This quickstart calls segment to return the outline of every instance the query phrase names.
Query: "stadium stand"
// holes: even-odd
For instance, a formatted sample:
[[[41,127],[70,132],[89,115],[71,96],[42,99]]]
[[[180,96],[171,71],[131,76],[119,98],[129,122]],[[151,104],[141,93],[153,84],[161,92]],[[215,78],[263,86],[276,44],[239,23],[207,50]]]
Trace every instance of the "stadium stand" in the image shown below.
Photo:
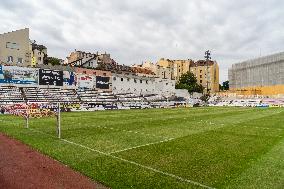
[[[78,95],[80,98],[82,103],[87,103],[104,104],[109,104],[113,103],[117,101],[117,99],[112,93],[108,92],[101,92],[93,90],[88,89],[86,90],[81,90],[77,91]]]
[[[18,89],[20,88],[14,87],[8,87],[2,86],[4,87],[0,87],[0,100],[1,98],[0,104],[7,104],[20,103],[24,102],[24,97],[23,99],[22,92]]]
[[[75,90],[71,89],[67,90],[63,90],[58,88],[42,88],[34,87],[30,87],[28,88],[22,88],[23,92],[24,92],[25,100],[28,102],[44,102],[55,103],[59,102],[64,103],[77,103],[81,101],[79,100]]]

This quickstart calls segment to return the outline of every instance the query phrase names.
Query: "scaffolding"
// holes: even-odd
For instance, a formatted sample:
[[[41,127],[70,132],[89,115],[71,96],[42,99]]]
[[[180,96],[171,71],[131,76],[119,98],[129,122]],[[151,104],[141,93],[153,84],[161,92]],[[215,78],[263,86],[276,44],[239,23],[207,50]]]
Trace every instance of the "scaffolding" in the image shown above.
[[[238,89],[248,87],[258,87],[278,85],[284,85],[284,52],[279,53],[246,61],[232,65],[232,68],[229,69],[228,73],[230,84],[230,89]]]

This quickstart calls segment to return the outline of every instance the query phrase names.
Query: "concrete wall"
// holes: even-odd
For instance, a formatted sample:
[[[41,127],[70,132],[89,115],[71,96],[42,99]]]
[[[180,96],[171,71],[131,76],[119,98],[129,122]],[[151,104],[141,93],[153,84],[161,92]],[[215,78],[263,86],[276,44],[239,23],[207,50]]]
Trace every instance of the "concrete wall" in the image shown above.
[[[168,79],[156,78],[155,79],[155,93],[161,95],[168,96],[172,96],[176,94],[175,84],[176,84],[175,80]]]
[[[131,74],[121,74],[113,73],[112,76],[112,88],[114,93],[132,93],[140,95],[153,94],[157,94],[167,96],[171,96],[175,95],[175,80],[158,78],[148,77],[139,76]]]
[[[126,74],[121,74],[113,73],[112,76],[112,89],[114,93],[132,93],[140,95],[149,94],[154,94],[155,92],[155,80],[154,78],[144,77],[140,77],[129,73],[128,75]]]

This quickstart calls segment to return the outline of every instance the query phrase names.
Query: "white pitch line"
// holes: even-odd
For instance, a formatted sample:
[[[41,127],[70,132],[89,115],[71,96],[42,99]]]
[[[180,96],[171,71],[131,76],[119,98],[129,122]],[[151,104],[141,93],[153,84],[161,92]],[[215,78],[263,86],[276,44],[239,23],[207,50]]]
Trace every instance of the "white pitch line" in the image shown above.
[[[154,142],[142,145],[132,147],[116,151],[112,152],[108,153],[110,154],[113,154],[126,151],[138,148],[152,145],[157,144],[168,142],[174,140],[174,138],[169,138],[171,139],[161,140],[163,141]]]
[[[65,139],[60,139],[63,141],[67,143],[75,145],[94,152],[110,157],[127,163],[135,165],[142,168],[150,170],[154,172],[174,178],[183,182],[185,182],[198,186],[209,189],[215,189],[215,188],[202,184],[198,182],[187,179],[181,177],[170,173],[164,172],[154,168],[137,163],[136,162],[121,158],[107,153],[96,150],[80,144],[70,141],[69,141]]]
[[[247,126],[242,126],[242,127],[254,129],[260,129],[273,131],[274,130],[283,131],[284,129],[279,128],[275,128],[261,127],[257,127],[251,126],[253,127]]]
[[[210,189],[216,189],[212,187],[211,187],[195,181],[183,178],[179,176],[169,173],[147,166],[125,159],[97,150],[91,148],[74,142],[64,139],[58,139],[58,138],[46,133],[33,129],[29,128],[30,130],[44,134],[65,142],[88,150],[94,152],[119,160],[127,163],[135,165],[142,168],[150,170],[154,172],[159,173],[166,176],[171,177],[180,181],[188,183],[205,188]]]

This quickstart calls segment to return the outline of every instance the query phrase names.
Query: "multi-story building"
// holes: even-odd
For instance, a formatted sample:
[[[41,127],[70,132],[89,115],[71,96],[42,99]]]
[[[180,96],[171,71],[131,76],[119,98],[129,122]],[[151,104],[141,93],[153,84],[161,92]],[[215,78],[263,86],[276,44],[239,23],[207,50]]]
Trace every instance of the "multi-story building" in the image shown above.
[[[10,32],[2,34],[0,34],[0,61],[3,63],[14,65],[22,66],[26,66],[31,65],[31,52],[29,36],[29,29],[27,28]]]
[[[46,47],[42,45],[38,45],[34,43],[31,44],[32,50],[32,55],[31,55],[32,57],[31,66],[34,67],[38,65],[48,64],[47,55],[47,49]]]
[[[143,62],[140,66],[143,68],[149,69],[150,70],[155,73],[156,73],[156,68],[157,68],[155,64],[149,61],[145,61],[147,62]]]
[[[229,74],[230,91],[234,92],[241,95],[267,95],[265,96],[284,94],[284,52],[279,53],[250,60],[235,64],[233,64],[229,71],[228,76]]]
[[[156,76],[163,79],[168,79],[175,80],[174,74],[173,71],[174,71],[173,68],[169,67],[165,67],[157,65],[156,66]]]
[[[74,50],[76,51],[72,52],[71,53],[67,58],[67,64],[71,65],[72,66],[80,67],[85,68],[96,68],[97,66],[97,64],[98,54],[87,52],[80,51]]]
[[[184,74],[190,71],[190,65],[191,65],[193,61],[189,59],[187,60],[171,60],[162,58],[157,62],[157,66],[161,66],[159,67],[162,68],[170,70],[172,74],[171,77],[171,78],[176,80],[177,82],[183,73]]]
[[[45,61],[47,57],[47,49],[45,46],[36,44],[29,39],[29,30],[30,29],[26,28],[24,29],[18,30],[1,34],[0,35],[0,62],[4,64],[18,66],[30,67],[34,67],[39,64],[44,64]]]
[[[97,69],[107,70],[111,71],[113,69],[117,66],[122,66],[117,64],[110,56],[111,55],[106,53],[106,52],[102,54],[99,54],[99,52],[93,53],[81,51],[79,51],[75,49],[75,51],[70,54],[67,58],[66,64],[68,64],[72,66],[84,68],[90,68],[94,69],[99,68]]]
[[[200,84],[205,88],[205,92],[207,92],[207,90],[212,93],[220,91],[219,90],[219,67],[216,61],[212,61],[200,60],[196,62],[192,62],[192,63],[190,66],[190,71],[194,74],[197,79],[198,84]]]
[[[208,66],[206,61],[200,60],[196,62],[192,60],[188,59],[189,60],[171,60],[162,58],[155,64],[148,62],[146,62],[141,65],[135,65],[132,67],[140,67],[152,70],[155,74],[156,78],[175,80],[175,82],[178,82],[179,78],[184,74],[190,71],[194,74],[197,79],[198,83],[202,85],[205,89],[205,93],[206,92],[208,87],[208,91],[212,93],[220,91],[219,90],[219,67],[216,61],[215,62],[211,61],[208,61]],[[208,86],[207,88],[207,84],[208,82]]]

